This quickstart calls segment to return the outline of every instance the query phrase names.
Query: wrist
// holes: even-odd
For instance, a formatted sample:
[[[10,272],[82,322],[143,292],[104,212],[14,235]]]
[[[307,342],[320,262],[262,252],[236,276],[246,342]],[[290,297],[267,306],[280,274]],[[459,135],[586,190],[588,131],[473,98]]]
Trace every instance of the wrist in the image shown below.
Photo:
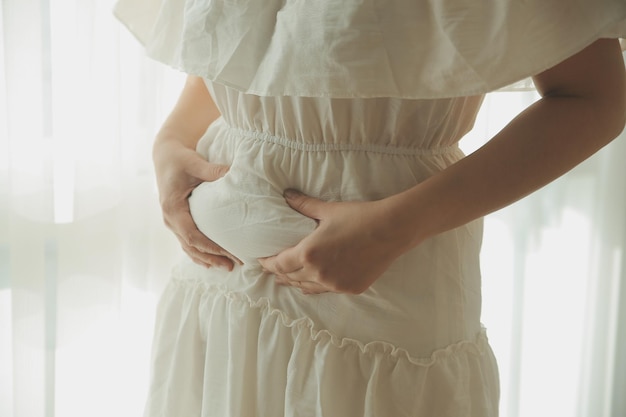
[[[178,136],[162,130],[156,137],[153,143],[152,150],[152,157],[154,165],[158,165],[163,162],[171,161],[173,154],[186,153],[190,151],[195,152],[195,145],[188,141],[183,140]]]
[[[381,230],[383,235],[382,239],[392,242],[395,250],[398,256],[419,245],[425,239],[420,234],[419,217],[411,209],[411,207],[405,196],[403,193],[385,198],[376,202],[380,204],[384,217]]]
[[[178,129],[174,129],[166,126],[163,126],[157,134],[154,140],[153,148],[158,147],[158,148],[163,147],[168,148],[181,146],[190,149],[195,150],[198,142],[200,138],[195,138],[182,134]]]

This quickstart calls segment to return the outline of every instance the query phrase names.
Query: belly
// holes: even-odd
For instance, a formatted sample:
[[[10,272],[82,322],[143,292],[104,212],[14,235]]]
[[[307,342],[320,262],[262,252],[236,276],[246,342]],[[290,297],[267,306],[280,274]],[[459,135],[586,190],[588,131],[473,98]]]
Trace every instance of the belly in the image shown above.
[[[262,182],[261,177],[254,181],[239,178],[241,174],[231,170],[226,176],[216,181],[203,183],[195,189],[189,199],[191,214],[199,230],[217,244],[247,264],[256,262],[256,259],[274,255],[285,249],[295,245],[315,229],[316,225],[315,220],[305,217],[287,205],[280,191],[267,186],[258,186],[256,182]]]
[[[327,201],[378,200],[405,190],[462,156],[456,147],[443,152],[406,149],[397,149],[392,146],[371,146],[339,143],[317,144],[292,141],[262,133],[232,128],[219,119],[208,130],[198,145],[198,152],[211,162],[230,166],[229,172],[217,181],[203,183],[195,189],[189,199],[191,214],[198,228],[210,239],[245,263],[276,254],[295,245],[316,228],[316,221],[302,215],[288,206],[282,194],[286,188],[295,188],[307,194]]]

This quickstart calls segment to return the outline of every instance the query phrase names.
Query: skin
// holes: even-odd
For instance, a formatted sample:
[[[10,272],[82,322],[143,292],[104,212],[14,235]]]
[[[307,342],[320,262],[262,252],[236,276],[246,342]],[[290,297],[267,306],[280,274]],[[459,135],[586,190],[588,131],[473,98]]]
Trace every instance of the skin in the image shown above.
[[[431,237],[497,210],[522,198],[562,175],[606,145],[622,131],[626,122],[626,76],[618,40],[601,39],[595,42],[577,54],[533,78],[541,98],[520,114],[479,150],[428,179],[403,192],[381,200],[366,202],[326,202],[289,190],[285,194],[287,203],[295,210],[318,221],[318,228],[298,244],[272,257],[258,260],[278,284],[296,287],[308,294],[327,292],[359,294],[373,284],[397,257]],[[165,222],[179,238],[185,250],[195,262],[208,266],[232,267],[236,260],[197,231],[190,216],[186,198],[194,187],[203,181],[212,181],[224,174],[228,168],[206,162],[193,154],[195,144],[210,122],[219,116],[202,82],[190,77],[178,103],[157,137],[154,156]]]
[[[177,237],[183,249],[194,262],[207,267],[213,266],[232,270],[234,263],[241,262],[210,240],[198,230],[191,216],[187,198],[195,187],[206,181],[213,181],[225,175],[230,167],[207,162],[195,150],[198,141],[208,127],[220,114],[201,78],[189,76],[187,79],[177,103],[158,133],[153,146],[153,159],[164,222]]]

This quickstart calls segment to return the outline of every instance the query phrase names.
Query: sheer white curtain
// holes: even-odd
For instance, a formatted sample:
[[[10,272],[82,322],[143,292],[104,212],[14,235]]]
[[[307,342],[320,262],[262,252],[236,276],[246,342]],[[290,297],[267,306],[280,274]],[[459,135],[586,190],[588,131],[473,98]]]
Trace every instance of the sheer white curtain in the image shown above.
[[[112,18],[110,1],[80,0],[3,0],[1,4],[0,37],[0,318],[0,416],[140,416],[148,373],[148,360],[155,298],[177,254],[177,246],[161,224],[150,161],[150,139],[169,106],[180,79],[144,59],[135,41]]]
[[[555,416],[626,416],[624,397],[626,385],[626,209],[626,136],[623,132],[618,139],[563,177],[525,199],[486,218],[482,258],[484,303],[483,317],[500,364],[502,391],[501,412],[504,417]],[[534,92],[519,93],[494,93],[488,96],[475,127],[463,143],[468,152],[490,137],[521,110],[538,98]]]
[[[153,181],[150,153],[151,138],[175,98],[184,77],[145,60],[133,39],[112,19],[112,1],[82,0],[1,0],[0,17],[0,417],[140,416],[146,388],[150,341],[155,301],[179,252],[176,242],[162,226]],[[624,401],[626,367],[626,290],[623,261],[626,239],[625,171],[626,141],[624,137],[559,181],[523,201],[487,218],[484,248],[484,318],[501,367],[503,417],[577,416],[626,416]],[[488,98],[475,129],[463,144],[469,152],[536,97],[531,93],[495,93]]]

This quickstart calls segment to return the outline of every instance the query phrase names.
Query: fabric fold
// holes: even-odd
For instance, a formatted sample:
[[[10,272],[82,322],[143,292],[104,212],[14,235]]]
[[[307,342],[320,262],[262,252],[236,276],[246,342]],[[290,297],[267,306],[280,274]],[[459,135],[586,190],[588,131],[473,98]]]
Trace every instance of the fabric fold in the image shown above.
[[[496,2],[460,0],[421,1],[399,0],[288,2],[274,0],[261,2],[212,0],[120,0],[114,9],[117,16],[146,48],[148,55],[175,68],[253,95],[353,98],[364,97],[436,98],[476,95],[499,89],[550,68],[600,38],[626,36],[626,2],[622,0],[565,0],[551,1],[537,0]],[[368,55],[356,53],[367,49]]]
[[[156,333],[163,339],[154,356],[173,358],[169,366],[173,369],[199,369],[203,372],[167,373],[165,378],[154,377],[151,392],[179,389],[180,385],[202,387],[205,393],[202,401],[163,402],[160,396],[151,396],[147,411],[175,415],[202,415],[210,410],[211,415],[244,415],[251,416],[284,415],[317,417],[335,415],[372,417],[385,415],[404,416],[426,415],[453,416],[463,415],[472,416],[494,415],[493,405],[498,400],[487,396],[470,399],[459,394],[472,391],[471,386],[482,387],[497,384],[495,364],[484,330],[473,340],[465,340],[435,351],[427,358],[413,358],[406,351],[383,341],[365,344],[318,328],[306,317],[294,318],[273,307],[268,299],[253,299],[241,293],[233,293],[223,286],[175,276],[165,291],[159,314],[170,319],[162,322]],[[194,327],[207,329],[202,341],[186,329]],[[207,350],[203,355],[188,356],[189,348],[200,349],[204,344]],[[189,304],[197,314],[190,314]],[[263,375],[268,379],[260,380],[257,375]],[[207,363],[201,357],[212,358]],[[488,392],[498,392],[496,387]]]

